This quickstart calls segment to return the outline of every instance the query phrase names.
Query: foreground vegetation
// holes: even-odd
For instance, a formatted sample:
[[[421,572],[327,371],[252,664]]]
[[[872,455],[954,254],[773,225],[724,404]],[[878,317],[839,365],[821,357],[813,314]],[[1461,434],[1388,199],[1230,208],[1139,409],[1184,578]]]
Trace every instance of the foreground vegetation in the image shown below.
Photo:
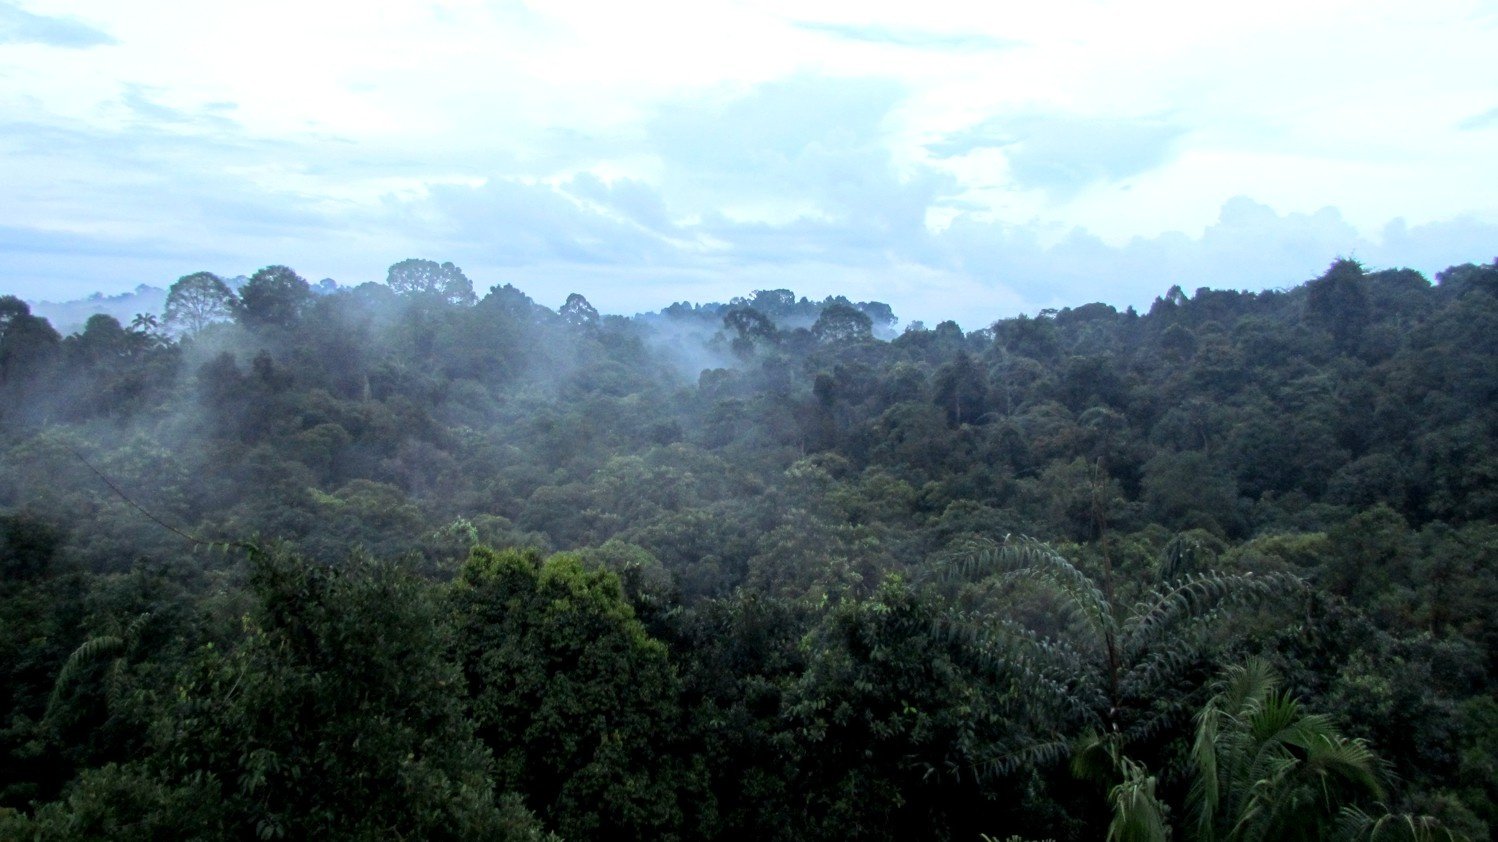
[[[456,266],[406,260],[381,284],[318,293],[286,267],[265,268],[236,291],[206,273],[178,280],[163,312],[124,325],[104,315],[65,339],[14,297],[0,299],[0,838],[754,838],[1303,839],[1487,838],[1498,823],[1498,706],[1494,700],[1498,548],[1498,266],[1455,266],[1432,283],[1410,271],[1369,272],[1346,260],[1297,289],[1259,294],[1173,288],[1144,315],[1095,303],[964,331],[954,323],[896,328],[888,306],[765,291],[722,305],[681,304],[634,318],[601,316],[579,295],[554,313],[507,286],[480,297]]]

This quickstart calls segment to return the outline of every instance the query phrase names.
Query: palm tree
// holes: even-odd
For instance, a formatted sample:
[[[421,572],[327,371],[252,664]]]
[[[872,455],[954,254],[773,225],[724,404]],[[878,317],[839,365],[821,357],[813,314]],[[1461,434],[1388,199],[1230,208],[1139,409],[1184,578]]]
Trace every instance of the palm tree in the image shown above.
[[[1341,805],[1362,796],[1382,797],[1379,762],[1363,741],[1344,738],[1327,716],[1306,712],[1297,700],[1278,688],[1279,678],[1265,661],[1254,659],[1241,666],[1229,667],[1220,690],[1196,717],[1197,731],[1191,754],[1192,781],[1187,803],[1196,838],[1205,842],[1237,842],[1251,840],[1318,840],[1328,838],[1336,825]]]
[[[1384,815],[1376,819],[1355,806],[1357,800],[1382,797],[1381,764],[1363,741],[1344,737],[1327,716],[1306,712],[1298,701],[1279,688],[1279,678],[1265,661],[1254,659],[1228,669],[1215,694],[1196,715],[1196,731],[1189,762],[1190,785],[1181,835],[1192,842],[1247,842],[1340,839],[1349,842],[1444,842],[1461,838],[1429,817]],[[1074,757],[1073,768],[1080,776],[1108,770],[1119,780],[1108,793],[1113,815],[1108,842],[1163,842],[1171,837],[1168,809],[1155,794],[1155,776],[1119,752],[1117,740],[1105,739],[1092,740]]]
[[[991,759],[986,772],[1004,774],[1030,762],[1055,760],[1072,752],[1078,731],[1106,735],[1126,746],[1184,720],[1191,709],[1192,676],[1217,643],[1224,620],[1269,598],[1302,591],[1303,583],[1294,576],[1192,572],[1191,558],[1202,553],[1188,541],[1176,540],[1167,547],[1160,578],[1137,603],[1125,604],[1116,597],[1110,564],[1104,559],[1101,576],[1095,578],[1045,544],[1029,538],[1007,536],[1001,542],[976,538],[952,553],[943,567],[950,577],[978,581],[980,597],[972,608],[953,607],[941,617],[939,633],[963,638],[988,668],[1016,675],[1027,705],[1035,710],[1037,727]],[[1060,616],[1048,615],[1049,630],[1039,631],[1016,620],[1009,597],[1021,584],[1033,585],[1054,596]]]
[[[71,653],[58,672],[42,722],[54,722],[77,684],[82,683],[89,672],[99,665],[104,665],[103,685],[106,702],[113,702],[119,695],[128,652],[137,643],[152,615],[148,612],[138,615],[121,629],[116,621],[115,633],[99,635],[86,640]]]

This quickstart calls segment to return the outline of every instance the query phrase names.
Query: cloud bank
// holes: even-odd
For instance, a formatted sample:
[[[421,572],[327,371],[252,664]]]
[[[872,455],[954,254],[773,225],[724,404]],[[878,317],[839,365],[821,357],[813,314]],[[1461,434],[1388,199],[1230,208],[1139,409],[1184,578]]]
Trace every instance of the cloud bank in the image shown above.
[[[0,44],[35,44],[68,49],[84,49],[115,44],[116,40],[105,32],[73,19],[65,17],[54,17],[30,13],[10,3],[0,3]]]
[[[273,0],[255,14],[203,7],[181,13],[149,0],[133,16],[102,0],[79,0],[67,17],[0,3],[0,291],[51,300],[156,285],[200,269],[236,276],[273,262],[349,283],[383,279],[387,265],[411,256],[456,261],[480,284],[514,283],[553,307],[577,290],[605,310],[628,313],[776,287],[888,301],[905,320],[955,320],[971,329],[1017,312],[1096,301],[1143,307],[1169,287],[1285,287],[1318,275],[1335,256],[1432,272],[1454,263],[1491,260],[1498,251],[1498,205],[1484,185],[1498,181],[1490,140],[1498,91],[1474,63],[1495,22],[1468,16],[1457,29],[1432,23],[1462,12],[1456,0],[1357,23],[1314,14],[1281,36],[1243,9],[1185,21],[1154,5],[1075,4],[989,18],[946,5],[857,18],[818,4],[793,16],[706,2],[651,26],[637,14],[588,14],[568,6],[508,12],[482,4],[415,2],[379,20]],[[212,47],[228,33],[250,41],[273,38],[297,60],[247,63]],[[1415,72],[1368,56],[1441,44]],[[1359,51],[1322,38],[1336,26],[1352,26]],[[1308,43],[1320,51],[1289,62],[1292,49]],[[1383,116],[1404,109],[1398,127]]]

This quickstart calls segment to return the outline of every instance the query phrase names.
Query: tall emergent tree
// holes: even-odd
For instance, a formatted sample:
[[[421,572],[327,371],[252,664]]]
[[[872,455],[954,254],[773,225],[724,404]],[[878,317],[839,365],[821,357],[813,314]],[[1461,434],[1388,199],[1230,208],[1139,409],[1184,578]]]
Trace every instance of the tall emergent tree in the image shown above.
[[[867,340],[872,338],[872,321],[869,316],[850,305],[841,303],[832,303],[825,307],[811,329],[818,341],[827,344]]]
[[[0,296],[0,384],[19,378],[36,368],[58,348],[62,338],[46,319],[32,315],[28,304],[15,295]]]
[[[190,334],[196,333],[213,322],[224,321],[233,317],[238,300],[232,291],[218,276],[205,271],[183,276],[169,288],[164,311],[164,323],[167,328],[181,333]]]
[[[596,327],[600,318],[599,313],[581,293],[571,293],[558,311],[565,322],[575,327]]]
[[[735,354],[743,358],[751,357],[757,343],[764,342],[772,343],[776,340],[778,331],[774,323],[760,311],[752,307],[736,307],[723,316],[722,322],[725,328],[734,330],[736,334],[731,342],[731,347]]]
[[[250,327],[289,327],[295,324],[312,297],[311,288],[307,281],[286,266],[274,265],[258,270],[241,289],[238,315],[242,323]]]
[[[452,304],[473,305],[477,300],[472,283],[457,266],[450,262],[439,263],[429,260],[412,258],[401,261],[388,268],[387,285],[396,292],[403,295],[417,295],[438,297]]]

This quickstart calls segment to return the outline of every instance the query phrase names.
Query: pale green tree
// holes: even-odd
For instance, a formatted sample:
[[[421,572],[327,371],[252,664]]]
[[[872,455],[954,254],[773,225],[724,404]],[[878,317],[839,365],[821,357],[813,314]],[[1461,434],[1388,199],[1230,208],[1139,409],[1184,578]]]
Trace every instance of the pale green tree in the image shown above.
[[[236,296],[220,278],[210,272],[198,272],[182,277],[169,288],[165,306],[163,322],[168,329],[184,334],[194,334],[213,322],[225,321],[233,317],[237,301]]]

